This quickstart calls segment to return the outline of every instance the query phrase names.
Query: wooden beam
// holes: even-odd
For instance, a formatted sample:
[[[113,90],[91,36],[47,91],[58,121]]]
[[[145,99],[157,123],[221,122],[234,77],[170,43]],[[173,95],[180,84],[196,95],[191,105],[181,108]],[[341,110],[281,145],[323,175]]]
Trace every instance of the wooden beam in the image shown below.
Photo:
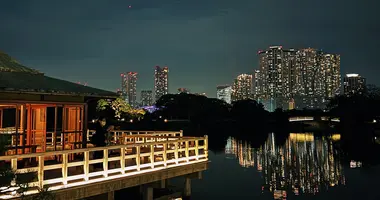
[[[54,147],[54,151],[58,150],[57,149],[57,129],[58,113],[58,106],[55,106],[55,110],[54,123],[54,131],[53,135],[54,134],[53,136],[54,144],[53,143]]]
[[[87,136],[87,125],[84,124],[87,124],[87,121],[84,121],[85,117],[84,118],[85,112],[85,108],[87,104],[86,105],[82,105],[80,109],[80,119],[79,117],[80,123],[80,128],[82,132],[82,138],[81,136],[82,142],[81,140],[82,144],[82,148],[86,148]],[[84,128],[86,125],[86,129]]]
[[[84,108],[83,124],[83,132],[86,136],[86,137],[83,137],[84,148],[85,147],[87,147],[87,128],[88,130],[87,126],[88,128],[88,105],[86,104],[85,103]]]
[[[0,128],[2,128],[3,118],[3,109],[0,109],[0,115],[1,113],[0,118]]]
[[[15,154],[18,154],[18,148],[19,144],[18,146],[19,135],[19,131],[18,131],[20,126],[20,122],[19,109],[19,105],[16,105],[15,125],[16,130],[15,131],[16,135],[15,142],[16,143],[15,146]],[[12,141],[13,143],[13,139],[12,137]]]

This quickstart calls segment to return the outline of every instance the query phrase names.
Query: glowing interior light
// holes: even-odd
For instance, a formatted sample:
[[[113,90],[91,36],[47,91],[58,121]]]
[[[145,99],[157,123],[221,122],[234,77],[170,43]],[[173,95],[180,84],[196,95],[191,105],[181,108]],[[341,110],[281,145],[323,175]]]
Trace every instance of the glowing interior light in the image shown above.
[[[347,77],[358,77],[360,75],[358,74],[346,74]]]

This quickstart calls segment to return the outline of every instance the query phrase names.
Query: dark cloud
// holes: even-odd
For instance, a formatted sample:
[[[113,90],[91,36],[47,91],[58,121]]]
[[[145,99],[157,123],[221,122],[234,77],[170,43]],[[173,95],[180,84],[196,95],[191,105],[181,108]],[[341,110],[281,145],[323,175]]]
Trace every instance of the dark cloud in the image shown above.
[[[314,47],[342,55],[342,72],[357,72],[367,76],[369,82],[378,84],[376,76],[379,72],[377,58],[379,27],[378,1],[328,0],[311,1],[299,0],[280,1],[276,0],[258,1],[239,0],[235,1],[219,0],[115,0],[111,1],[97,0],[38,0],[34,1],[24,0],[2,0],[0,8],[0,22],[3,26],[0,30],[0,48],[18,59],[26,65],[42,70],[50,75],[75,81],[87,81],[90,85],[113,90],[119,87],[119,73],[125,71],[139,71],[138,90],[153,88],[153,66],[167,64],[170,69],[170,89],[173,93],[178,87],[187,87],[196,92],[205,92],[215,97],[215,85],[230,83],[236,74],[252,72],[257,66],[256,52],[269,46],[279,44],[289,47]]]

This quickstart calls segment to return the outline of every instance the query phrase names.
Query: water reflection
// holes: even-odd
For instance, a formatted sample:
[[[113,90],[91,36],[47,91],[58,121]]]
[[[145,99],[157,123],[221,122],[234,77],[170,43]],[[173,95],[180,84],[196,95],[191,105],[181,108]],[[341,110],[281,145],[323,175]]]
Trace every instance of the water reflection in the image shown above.
[[[345,184],[345,180],[342,166],[340,162],[338,152],[334,149],[333,142],[340,139],[340,135],[336,134],[329,137],[316,137],[311,133],[291,133],[287,139],[284,145],[276,145],[275,136],[273,133],[268,135],[266,142],[259,148],[253,149],[248,142],[237,140],[232,137],[228,139],[225,149],[225,153],[234,155],[239,159],[239,164],[243,167],[251,167],[255,168],[262,173],[263,180],[262,191],[264,192],[269,191],[273,193],[274,199],[286,199],[288,193],[290,192],[295,195],[299,195],[303,193],[310,194],[315,194],[324,190],[328,190],[331,187],[338,185]]]

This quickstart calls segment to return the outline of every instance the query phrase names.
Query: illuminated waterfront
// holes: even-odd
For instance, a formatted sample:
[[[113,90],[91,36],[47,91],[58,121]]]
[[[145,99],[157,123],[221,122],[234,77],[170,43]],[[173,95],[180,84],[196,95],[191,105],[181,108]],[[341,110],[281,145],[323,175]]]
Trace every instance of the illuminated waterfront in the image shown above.
[[[311,133],[291,133],[284,142],[279,144],[274,134],[269,134],[265,142],[259,148],[253,148],[250,142],[236,139],[232,137],[228,139],[223,153],[210,153],[210,169],[204,173],[203,179],[194,182],[192,199],[227,199],[236,198],[269,200],[274,199],[325,199],[329,200],[338,199],[360,199],[365,193],[365,199],[380,199],[376,189],[377,180],[380,176],[380,166],[373,166],[369,168],[362,167],[362,163],[358,161],[346,161],[342,158],[342,154],[339,150],[340,134],[335,134],[328,136],[316,136]]]
[[[238,158],[239,164],[243,167],[253,167],[258,171],[262,172],[263,180],[262,190],[274,193],[275,199],[284,199],[290,191],[295,195],[299,195],[302,193],[310,193],[315,194],[323,190],[327,190],[331,187],[345,184],[345,178],[343,174],[343,170],[336,151],[333,147],[333,142],[334,138],[339,138],[339,136],[316,138],[310,133],[303,133],[299,134],[291,133],[283,146],[277,146],[275,143],[275,134],[269,134],[268,139],[262,147],[254,149],[246,142],[238,141],[232,137],[228,139],[226,147],[226,154],[233,154]]]

